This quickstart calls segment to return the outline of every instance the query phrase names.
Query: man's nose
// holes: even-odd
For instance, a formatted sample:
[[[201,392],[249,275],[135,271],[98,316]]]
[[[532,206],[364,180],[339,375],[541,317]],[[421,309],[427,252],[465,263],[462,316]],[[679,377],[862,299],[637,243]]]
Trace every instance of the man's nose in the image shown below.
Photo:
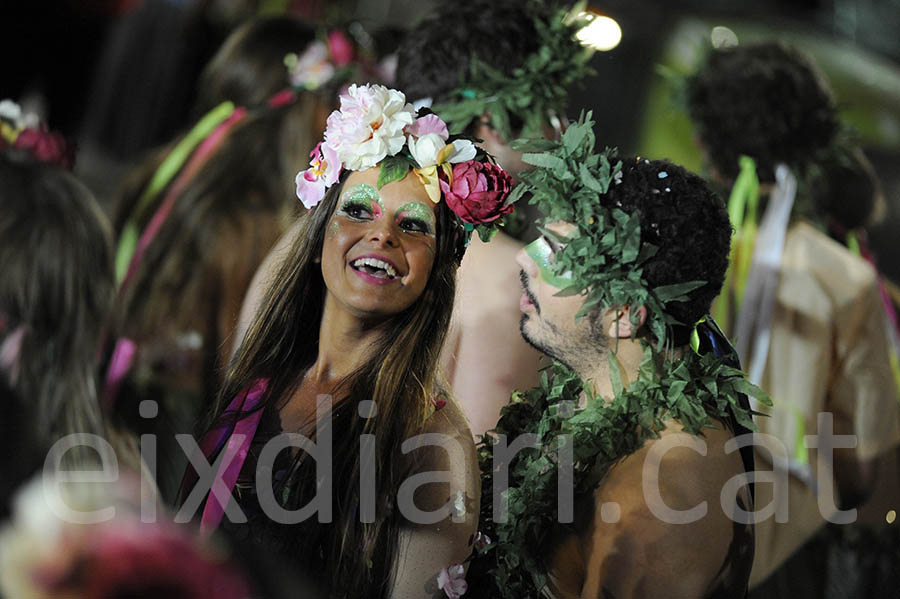
[[[523,247],[516,255],[516,262],[531,278],[535,278],[538,274],[537,266],[533,259],[527,254]]]

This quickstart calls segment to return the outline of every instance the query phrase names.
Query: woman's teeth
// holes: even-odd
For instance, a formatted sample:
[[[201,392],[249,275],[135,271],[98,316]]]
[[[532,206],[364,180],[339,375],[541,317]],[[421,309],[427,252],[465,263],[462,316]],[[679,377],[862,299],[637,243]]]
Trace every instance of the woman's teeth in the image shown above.
[[[351,262],[351,267],[377,277],[381,277],[385,276],[391,278],[395,278],[397,274],[396,270],[389,264],[383,261],[373,258],[361,258]]]

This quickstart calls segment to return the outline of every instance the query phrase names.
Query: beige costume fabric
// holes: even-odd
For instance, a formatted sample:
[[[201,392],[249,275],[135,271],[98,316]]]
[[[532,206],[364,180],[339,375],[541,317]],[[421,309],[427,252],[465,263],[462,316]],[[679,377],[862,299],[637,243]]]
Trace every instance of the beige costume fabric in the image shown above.
[[[817,434],[819,413],[833,413],[835,434],[857,435],[856,457],[861,460],[872,458],[894,447],[900,440],[900,407],[890,368],[888,343],[874,269],[865,262],[806,222],[798,221],[787,232],[772,323],[771,342],[760,386],[771,395],[775,407],[765,410],[770,416],[755,418],[761,432],[776,438],[791,466],[786,495],[788,521],[778,524],[773,516],[756,524],[756,554],[750,587],[762,582],[825,523],[817,502],[815,453],[807,448],[803,437]],[[761,510],[772,503],[775,485],[763,482],[756,487],[756,510]],[[770,470],[773,459],[757,447],[757,471]]]

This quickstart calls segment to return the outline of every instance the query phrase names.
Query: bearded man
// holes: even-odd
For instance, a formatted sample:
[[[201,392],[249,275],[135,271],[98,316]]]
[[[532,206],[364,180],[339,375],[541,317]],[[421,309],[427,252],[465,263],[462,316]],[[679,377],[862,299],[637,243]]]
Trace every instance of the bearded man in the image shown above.
[[[610,151],[595,154],[591,120],[581,119],[549,150],[543,141],[527,159],[540,167],[520,175],[524,182],[514,194],[530,194],[545,216],[541,236],[517,255],[521,271],[521,332],[526,341],[556,361],[538,388],[517,395],[503,411],[493,443],[486,439],[480,447],[483,474],[482,521],[488,539],[471,566],[469,589],[487,589],[486,596],[617,597],[744,597],[753,559],[752,492],[744,473],[753,469],[752,451],[734,442],[753,425],[745,392],[768,401],[736,368],[733,350],[707,313],[722,285],[728,263],[731,229],[723,203],[699,177],[669,162],[633,158],[617,159]]]

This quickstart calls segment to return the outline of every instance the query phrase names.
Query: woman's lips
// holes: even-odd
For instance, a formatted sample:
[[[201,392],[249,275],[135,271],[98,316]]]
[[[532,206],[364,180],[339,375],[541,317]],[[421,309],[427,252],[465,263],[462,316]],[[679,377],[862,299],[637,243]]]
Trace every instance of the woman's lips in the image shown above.
[[[383,285],[398,282],[402,279],[399,276],[394,278],[386,277],[377,277],[353,268],[351,267],[352,271],[366,282],[377,285]]]

